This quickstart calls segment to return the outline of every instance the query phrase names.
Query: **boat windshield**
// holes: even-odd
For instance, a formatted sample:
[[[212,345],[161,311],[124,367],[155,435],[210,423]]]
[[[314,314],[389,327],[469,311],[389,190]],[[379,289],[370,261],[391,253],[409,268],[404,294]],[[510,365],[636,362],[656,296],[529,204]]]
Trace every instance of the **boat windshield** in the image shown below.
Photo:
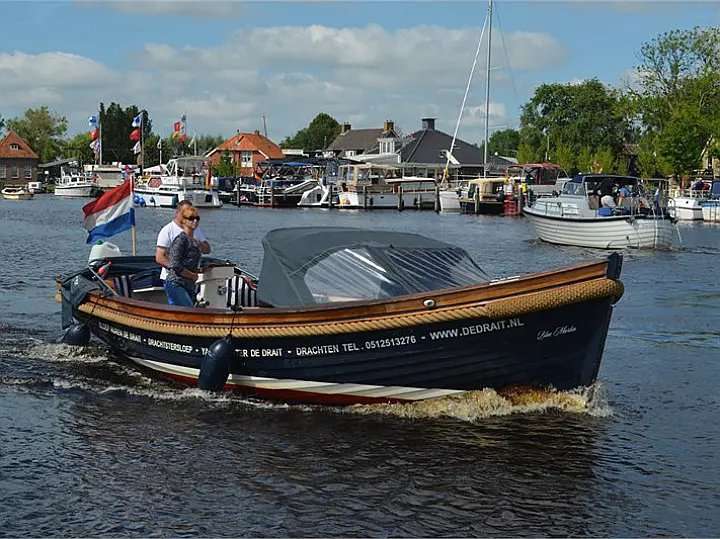
[[[376,300],[417,293],[487,282],[490,278],[469,256],[463,249],[440,241],[409,233],[357,229],[346,227],[300,227],[270,231],[263,241],[264,257],[258,288],[258,300],[263,305],[281,307],[304,306],[345,301]]]
[[[585,187],[583,183],[577,182],[572,182],[570,181],[565,183],[562,190],[563,194],[572,195],[585,195]]]
[[[461,249],[391,249],[346,248],[333,253],[305,271],[303,279],[316,303],[328,303],[342,301],[385,299],[407,294],[475,284],[485,279],[479,269]]]

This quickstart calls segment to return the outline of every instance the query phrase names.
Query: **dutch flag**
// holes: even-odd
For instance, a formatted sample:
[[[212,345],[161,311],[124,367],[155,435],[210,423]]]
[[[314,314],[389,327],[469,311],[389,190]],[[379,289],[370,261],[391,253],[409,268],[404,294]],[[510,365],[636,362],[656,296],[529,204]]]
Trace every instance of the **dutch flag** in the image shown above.
[[[135,223],[132,195],[132,180],[126,180],[122,184],[107,192],[83,207],[84,219],[83,226],[88,232],[87,244],[93,243],[99,239],[108,238],[131,228]]]
[[[132,119],[132,127],[135,128],[140,127],[142,122],[142,112]]]

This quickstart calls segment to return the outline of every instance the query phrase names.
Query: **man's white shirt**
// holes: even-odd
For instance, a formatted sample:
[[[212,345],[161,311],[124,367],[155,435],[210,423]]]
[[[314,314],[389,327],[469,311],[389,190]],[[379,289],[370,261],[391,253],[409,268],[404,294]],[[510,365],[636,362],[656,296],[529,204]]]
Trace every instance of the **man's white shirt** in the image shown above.
[[[156,246],[168,249],[174,239],[184,230],[173,220],[162,228],[158,235]],[[201,242],[207,242],[207,238],[199,227],[194,230],[194,238]],[[161,280],[165,280],[167,275],[167,270],[163,266],[160,276]]]

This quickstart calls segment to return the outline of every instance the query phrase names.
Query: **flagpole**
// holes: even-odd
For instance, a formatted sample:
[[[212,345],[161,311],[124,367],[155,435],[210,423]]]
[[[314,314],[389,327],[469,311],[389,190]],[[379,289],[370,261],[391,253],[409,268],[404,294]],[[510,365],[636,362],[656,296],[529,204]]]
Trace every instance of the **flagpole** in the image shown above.
[[[144,167],[144,122],[145,111],[143,110],[139,113],[141,114],[140,129],[140,139],[141,149],[140,147],[141,152],[140,153],[141,157],[140,172],[141,176],[143,175]]]
[[[101,112],[102,111],[98,110],[98,129],[99,133],[98,137],[99,143],[99,152],[96,153],[96,155],[99,155],[99,165],[102,165],[102,129]]]
[[[132,217],[131,235],[132,251],[132,255],[136,257],[136,227],[135,222],[134,207],[130,209],[133,212]],[[134,206],[134,179],[132,175],[128,178],[131,183],[131,198]]]

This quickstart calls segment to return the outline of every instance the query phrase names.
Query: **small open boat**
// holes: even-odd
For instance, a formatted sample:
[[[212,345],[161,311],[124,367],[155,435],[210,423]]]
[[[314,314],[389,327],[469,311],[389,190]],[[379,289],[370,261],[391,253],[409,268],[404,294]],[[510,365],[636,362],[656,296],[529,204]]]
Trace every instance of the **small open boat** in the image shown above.
[[[204,258],[196,308],[167,306],[158,278],[160,269],[151,257],[123,257],[97,260],[75,273],[57,279],[62,295],[65,342],[85,345],[93,334],[117,353],[168,378],[207,389],[232,389],[278,400],[338,404],[409,401],[445,396],[469,390],[522,385],[566,389],[593,384],[598,373],[613,306],[624,293],[620,280],[621,255],[557,270],[493,280],[459,247],[413,234],[334,227],[310,227],[272,230],[263,240],[264,257],[260,280],[253,279],[232,263]]]
[[[33,193],[24,187],[4,187],[0,192],[3,198],[9,200],[28,200],[33,198]]]

